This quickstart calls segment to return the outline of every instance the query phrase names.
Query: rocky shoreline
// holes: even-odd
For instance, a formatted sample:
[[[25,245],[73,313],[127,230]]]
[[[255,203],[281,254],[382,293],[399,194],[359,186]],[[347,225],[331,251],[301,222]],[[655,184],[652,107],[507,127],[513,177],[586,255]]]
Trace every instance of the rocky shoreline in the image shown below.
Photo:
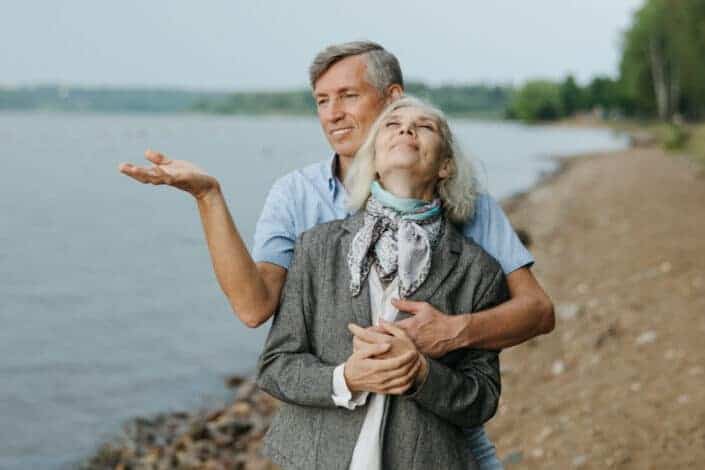
[[[252,379],[235,376],[228,378],[225,385],[234,390],[230,403],[223,407],[211,410],[203,409],[192,412],[161,413],[154,416],[133,418],[124,424],[121,433],[109,442],[102,444],[93,456],[79,466],[83,470],[164,470],[169,469],[192,470],[273,470],[278,468],[259,453],[262,439],[278,406],[278,402],[274,398],[259,390]]]

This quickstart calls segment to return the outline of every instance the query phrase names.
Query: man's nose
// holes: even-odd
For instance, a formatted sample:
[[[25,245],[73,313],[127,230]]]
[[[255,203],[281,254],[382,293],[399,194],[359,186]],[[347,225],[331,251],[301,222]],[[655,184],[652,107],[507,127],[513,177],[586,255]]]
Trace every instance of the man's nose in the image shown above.
[[[330,102],[328,112],[328,118],[332,121],[338,121],[343,118],[345,114],[341,101],[333,98]]]

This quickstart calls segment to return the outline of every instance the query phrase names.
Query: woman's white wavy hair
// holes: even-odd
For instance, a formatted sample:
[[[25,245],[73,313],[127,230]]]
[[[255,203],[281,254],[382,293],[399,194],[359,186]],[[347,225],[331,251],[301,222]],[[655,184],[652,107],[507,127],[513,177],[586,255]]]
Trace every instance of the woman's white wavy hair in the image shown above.
[[[402,108],[412,107],[418,109],[434,118],[439,128],[443,145],[439,158],[446,158],[450,160],[448,167],[449,176],[438,181],[436,191],[443,204],[446,215],[451,222],[458,224],[466,223],[474,214],[474,205],[477,189],[477,184],[474,169],[470,161],[464,157],[451,131],[446,118],[441,111],[417,98],[407,95],[387,105],[373,124],[365,141],[356,154],[345,179],[345,185],[349,192],[348,207],[356,211],[364,207],[370,195],[370,185],[376,179],[375,160],[375,142],[383,121],[392,113]]]

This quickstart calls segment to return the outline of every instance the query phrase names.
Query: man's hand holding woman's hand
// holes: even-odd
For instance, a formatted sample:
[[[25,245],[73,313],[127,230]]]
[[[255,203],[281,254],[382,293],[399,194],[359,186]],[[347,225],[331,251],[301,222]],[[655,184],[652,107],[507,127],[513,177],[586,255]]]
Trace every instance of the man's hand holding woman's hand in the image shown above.
[[[171,160],[162,154],[147,149],[145,156],[153,165],[149,167],[138,166],[128,163],[124,163],[119,166],[119,171],[128,176],[143,183],[150,183],[156,185],[166,184],[190,193],[198,200],[204,199],[210,194],[219,190],[219,185],[216,179],[197,166],[189,162],[181,160]]]
[[[366,329],[353,324],[349,324],[349,330],[354,334],[353,345],[353,353],[346,362],[344,369],[344,376],[349,389],[353,392],[365,391],[392,395],[405,393],[416,383],[422,382],[426,377],[428,370],[428,364],[426,359],[418,350],[406,333],[401,329],[389,323],[384,322],[373,329]]]

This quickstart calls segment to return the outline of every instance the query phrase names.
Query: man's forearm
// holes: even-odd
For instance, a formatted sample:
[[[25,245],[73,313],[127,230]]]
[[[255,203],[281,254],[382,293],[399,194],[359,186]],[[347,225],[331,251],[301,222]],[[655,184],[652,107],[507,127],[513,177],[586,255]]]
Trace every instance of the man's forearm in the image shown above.
[[[535,279],[528,268],[522,268],[507,276],[507,282],[511,296],[510,300],[489,309],[471,314],[467,314],[454,317],[456,331],[455,348],[467,347],[487,349],[503,349],[517,345],[538,335],[548,333],[553,330],[555,321],[552,302]]]
[[[545,305],[521,298],[514,298],[493,308],[480,312],[452,317],[458,324],[456,343],[452,349],[462,348],[503,349],[517,345],[534,337],[548,332],[546,327],[536,320],[544,314]]]
[[[254,328],[269,318],[276,307],[272,300],[273,296],[250,254],[233,221],[219,186],[197,200],[198,207],[211,259],[216,276],[221,288],[227,297],[233,310],[246,325]]]

